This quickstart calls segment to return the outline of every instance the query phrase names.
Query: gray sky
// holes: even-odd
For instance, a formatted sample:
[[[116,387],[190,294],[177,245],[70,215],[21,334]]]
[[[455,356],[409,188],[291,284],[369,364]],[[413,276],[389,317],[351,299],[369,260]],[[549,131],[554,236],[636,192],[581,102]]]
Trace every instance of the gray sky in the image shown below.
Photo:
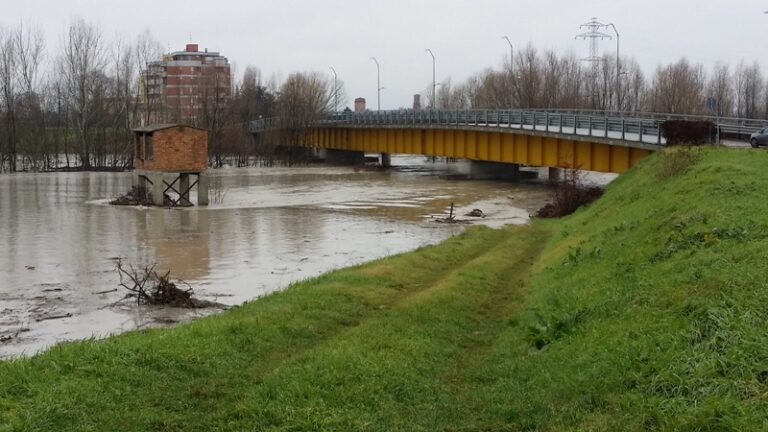
[[[602,21],[615,23],[621,34],[622,55],[634,56],[649,74],[659,64],[674,61],[684,56],[709,68],[719,59],[734,65],[743,59],[768,65],[768,21],[768,0],[695,1],[691,0],[545,0],[531,1],[509,0],[391,0],[383,1],[361,0],[284,0],[280,1],[188,0],[181,2],[162,0],[2,0],[0,24],[7,26],[29,20],[42,26],[46,33],[50,57],[71,17],[80,17],[98,24],[108,38],[118,34],[133,38],[147,28],[170,50],[181,50],[191,34],[194,42],[227,56],[240,72],[249,64],[259,67],[266,78],[272,74],[284,77],[290,72],[314,70],[329,74],[332,65],[345,83],[350,105],[353,97],[367,97],[369,108],[376,105],[376,67],[369,57],[376,56],[381,64],[382,108],[388,109],[411,105],[413,93],[420,93],[431,84],[431,58],[424,50],[431,47],[437,58],[437,81],[449,76],[457,83],[487,67],[499,67],[508,52],[508,46],[501,36],[508,35],[517,49],[529,42],[541,49],[551,48],[564,53],[571,50],[581,57],[587,54],[588,42],[573,40],[581,25],[595,15]],[[601,50],[615,51],[615,42],[607,41],[601,44]]]

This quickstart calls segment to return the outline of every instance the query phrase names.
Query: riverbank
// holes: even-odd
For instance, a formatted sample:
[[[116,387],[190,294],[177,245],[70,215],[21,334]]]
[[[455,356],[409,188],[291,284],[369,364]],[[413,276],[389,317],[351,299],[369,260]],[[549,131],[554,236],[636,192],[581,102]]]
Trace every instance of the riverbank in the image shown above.
[[[479,430],[757,430],[764,427],[768,410],[768,309],[766,200],[760,180],[768,160],[766,152],[710,149],[684,156],[677,152],[654,155],[612,183],[601,200],[565,219],[497,230],[478,227],[436,246],[324,275],[225,313],[171,329],[134,332],[105,340],[64,344],[33,358],[0,363],[0,426],[10,430]]]

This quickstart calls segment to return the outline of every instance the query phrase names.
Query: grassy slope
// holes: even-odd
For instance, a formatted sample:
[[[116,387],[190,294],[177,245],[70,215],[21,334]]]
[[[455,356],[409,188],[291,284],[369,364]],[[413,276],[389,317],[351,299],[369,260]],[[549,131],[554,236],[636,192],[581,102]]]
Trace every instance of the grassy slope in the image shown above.
[[[657,177],[669,156],[655,156],[613,183],[602,200],[566,219],[503,230],[474,229],[439,246],[329,274],[225,314],[173,329],[126,334],[106,341],[67,344],[35,358],[0,364],[0,429],[85,430],[606,430],[704,430],[768,428],[768,291],[767,287],[768,209],[762,177],[768,162],[767,152],[708,150],[687,173],[662,180]]]

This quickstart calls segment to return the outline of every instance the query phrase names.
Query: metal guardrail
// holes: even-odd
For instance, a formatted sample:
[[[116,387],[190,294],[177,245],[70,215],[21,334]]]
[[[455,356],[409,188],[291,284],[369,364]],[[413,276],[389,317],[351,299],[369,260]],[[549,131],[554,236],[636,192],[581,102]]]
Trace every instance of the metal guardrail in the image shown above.
[[[587,136],[662,146],[667,142],[662,136],[661,127],[666,120],[710,120],[718,126],[718,137],[724,134],[741,135],[748,135],[768,123],[766,120],[723,118],[651,113],[627,113],[571,110],[551,111],[535,110],[406,110],[354,113],[332,113],[310,122],[304,126],[308,126],[410,126],[485,127],[515,129],[573,136]],[[251,132],[255,133],[288,126],[278,118],[254,120],[250,125]]]

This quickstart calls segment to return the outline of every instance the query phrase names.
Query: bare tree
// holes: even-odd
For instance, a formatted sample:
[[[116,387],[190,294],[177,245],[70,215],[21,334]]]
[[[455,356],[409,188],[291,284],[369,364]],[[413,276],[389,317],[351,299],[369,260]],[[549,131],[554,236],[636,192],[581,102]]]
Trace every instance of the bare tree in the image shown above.
[[[5,29],[0,28],[0,97],[2,100],[4,127],[2,133],[5,135],[3,140],[5,144],[2,158],[8,162],[8,169],[12,172],[16,172],[17,166],[16,97],[17,99],[16,60],[17,58],[13,34]]]
[[[719,116],[728,116],[732,115],[734,108],[734,95],[732,79],[728,65],[723,63],[717,63],[707,85],[707,95],[713,98],[715,103],[715,114]]]
[[[449,77],[442,80],[442,82],[437,92],[437,101],[440,108],[445,110],[466,109],[470,107],[470,104],[467,89],[465,85],[454,86],[450,77]]]
[[[684,58],[674,64],[658,68],[654,79],[652,91],[652,110],[665,113],[701,113],[704,107],[704,98],[703,94],[705,79],[702,65],[692,65]]]
[[[623,69],[626,73],[626,85],[622,91],[622,109],[632,112],[640,112],[648,110],[648,95],[649,91],[645,76],[641,68],[637,62],[633,60],[625,63]]]
[[[294,73],[289,76],[280,88],[277,100],[277,113],[283,123],[277,139],[280,144],[288,148],[287,161],[289,165],[300,162],[308,155],[298,147],[308,143],[305,128],[318,118],[332,110],[333,97],[332,82],[324,75],[314,72],[307,73]]]
[[[110,117],[109,124],[113,142],[110,148],[111,166],[116,167],[121,165],[124,167],[132,163],[133,150],[131,129],[137,104],[135,91],[137,79],[135,48],[121,38],[117,38],[113,44],[112,55],[112,64],[110,72],[110,82],[108,112]]]
[[[79,145],[79,154],[82,167],[86,169],[90,168],[91,138],[90,133],[96,118],[96,106],[98,102],[105,67],[107,62],[105,46],[99,28],[80,19],[75,19],[70,25],[64,37],[62,52],[59,62],[59,72],[63,78],[64,88],[70,102],[72,118]]]
[[[13,31],[13,41],[16,58],[16,77],[19,92],[16,121],[18,143],[22,146],[25,165],[37,168],[47,168],[39,164],[49,165],[50,161],[46,156],[47,152],[45,148],[45,131],[46,127],[43,106],[40,75],[39,71],[42,63],[45,43],[42,30],[30,24],[26,25],[22,23]]]
[[[146,125],[155,122],[159,122],[167,120],[164,116],[165,110],[165,103],[159,94],[150,94],[150,90],[152,86],[150,82],[150,77],[153,73],[152,69],[161,67],[158,61],[161,60],[163,51],[162,46],[154,37],[149,29],[145,29],[136,39],[135,46],[133,53],[140,78],[137,83],[139,87],[139,92],[141,99],[141,104],[135,105],[134,110],[141,110],[140,115],[135,112],[133,117],[138,119],[139,124]]]
[[[208,140],[209,151],[213,157],[214,167],[221,167],[223,163],[223,132],[233,115],[231,100],[231,84],[228,76],[215,69],[199,78],[204,82],[200,86],[202,93],[200,100],[200,114],[201,124],[209,131]]]
[[[540,61],[537,50],[529,43],[516,57],[516,65],[515,69],[517,74],[514,84],[514,88],[517,102],[519,107],[524,108],[541,108],[540,97],[541,91],[543,84]]]
[[[757,117],[761,108],[761,99],[763,95],[763,79],[759,65],[756,61],[751,66],[747,66],[743,61],[739,63],[735,72],[735,78],[737,106],[737,116],[741,117],[752,118]]]

